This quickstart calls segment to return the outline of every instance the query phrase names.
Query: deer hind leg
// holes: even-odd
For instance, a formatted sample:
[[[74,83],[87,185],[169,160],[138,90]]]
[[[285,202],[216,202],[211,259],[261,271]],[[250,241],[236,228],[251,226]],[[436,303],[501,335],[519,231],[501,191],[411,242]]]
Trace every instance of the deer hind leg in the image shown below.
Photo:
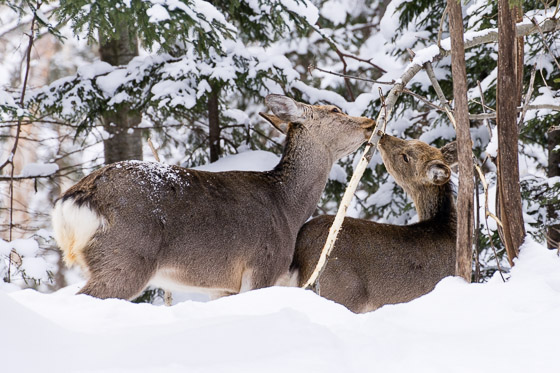
[[[151,264],[143,263],[140,265],[139,261],[134,261],[133,263],[129,263],[125,266],[112,266],[95,271],[90,268],[90,272],[91,276],[84,287],[79,292],[79,294],[87,294],[101,299],[112,298],[116,298],[129,300],[134,298],[139,295],[146,286],[155,273],[156,267],[155,263]]]
[[[99,239],[94,241],[86,251],[85,256],[90,277],[85,286],[80,290],[79,294],[85,294],[104,299],[109,298],[132,299],[141,293],[155,273],[157,269],[157,262],[154,258],[138,253],[131,245],[126,243],[122,240],[112,240],[112,245],[107,243],[107,237],[99,237]]]

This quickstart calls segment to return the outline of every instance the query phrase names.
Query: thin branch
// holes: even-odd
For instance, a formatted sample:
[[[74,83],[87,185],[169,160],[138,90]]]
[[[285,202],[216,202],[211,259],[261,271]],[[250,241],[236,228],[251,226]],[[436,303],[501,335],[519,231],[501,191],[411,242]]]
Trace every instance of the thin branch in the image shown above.
[[[332,38],[324,34],[321,29],[313,25],[310,25],[314,31],[318,33],[327,43],[339,56],[346,57],[368,64],[373,67],[379,71],[383,74],[387,71],[370,61],[373,59],[366,60],[348,53],[342,52]]]
[[[357,80],[373,83],[380,84],[391,85],[395,84],[395,81],[388,82],[384,81],[374,80],[351,75],[342,74],[327,70],[318,67],[313,65],[309,65],[308,69],[311,74],[313,70],[317,70],[322,72],[340,77]]]
[[[538,105],[527,105],[527,110],[551,110],[560,111],[560,105],[544,104],[540,104]],[[495,119],[496,117],[496,112],[490,112],[492,113],[471,114],[469,115],[469,119],[474,120]],[[518,106],[517,111],[519,112],[523,110],[523,108]]]
[[[552,58],[558,68],[560,69],[560,65],[558,61],[550,49],[547,43],[546,42],[543,31],[534,17],[530,21],[534,24],[538,31],[540,35],[544,45],[549,54]]]
[[[478,174],[480,180],[483,186],[485,197],[485,221],[489,239],[489,241],[495,257],[498,270],[504,283],[505,279],[503,276],[503,271],[500,265],[499,260],[496,249],[493,242],[492,236],[489,229],[488,224],[488,217],[492,217],[501,227],[503,223],[494,214],[490,213],[488,205],[489,198],[488,193],[488,185],[486,181],[485,177],[480,168],[476,163],[475,168]]]
[[[426,62],[423,67],[427,74],[432,84],[440,102],[443,107],[450,111],[452,111],[451,107],[449,106],[449,102],[446,98],[436,77],[431,62]]]
[[[160,162],[160,159],[157,151],[154,146],[152,142],[151,137],[149,137],[147,141],[150,148],[156,161],[159,162]]]
[[[477,80],[477,84],[480,94],[481,101],[482,107],[483,112],[486,113],[486,106],[484,100],[484,93],[481,87],[480,81]],[[492,136],[492,129],[489,123],[488,119],[484,119],[483,121],[486,126],[487,126],[489,133],[489,137],[491,140]],[[472,120],[471,116],[469,114],[469,119]]]
[[[529,106],[529,103],[533,92],[533,88],[536,74],[536,63],[535,63],[531,72],[530,82],[528,88],[527,92],[525,96],[523,108],[521,115],[519,119],[518,126],[520,130],[524,123],[524,118]]]
[[[410,89],[403,88],[402,92],[412,96],[418,99],[423,102],[427,105],[437,110],[444,112],[446,110],[445,109],[439,106],[434,104],[427,99],[422,96],[417,94],[412,91],[408,90]]]
[[[348,95],[349,95],[350,101],[355,101],[355,98],[351,88],[349,78],[345,77],[344,80]],[[336,49],[335,51],[339,57],[343,65],[343,75],[347,76],[347,64],[343,53]]]
[[[443,26],[444,24],[445,18],[448,12],[448,6],[447,3],[442,14],[438,31],[437,40],[437,44],[440,49],[441,49],[441,38],[443,30]]]

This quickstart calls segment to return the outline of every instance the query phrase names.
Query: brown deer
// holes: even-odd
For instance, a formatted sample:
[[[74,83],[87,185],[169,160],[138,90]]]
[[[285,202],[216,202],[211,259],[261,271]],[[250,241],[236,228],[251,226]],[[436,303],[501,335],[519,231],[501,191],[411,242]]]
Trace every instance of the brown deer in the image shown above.
[[[53,225],[56,239],[68,264],[78,263],[90,278],[80,292],[101,298],[134,299],[149,283],[167,288],[204,292],[214,297],[285,283],[289,278],[289,271],[298,231],[315,209],[333,164],[336,160],[355,151],[370,135],[375,123],[372,119],[347,116],[334,106],[310,106],[280,95],[268,95],[265,102],[275,115],[260,113],[270,123],[288,134],[281,162],[272,170],[265,172],[206,172],[149,162],[127,161],[111,164],[94,172],[66,191],[56,203],[53,212]]]
[[[455,274],[456,212],[454,198],[452,192],[450,164],[456,162],[456,142],[449,143],[440,150],[417,140],[402,140],[385,134],[379,141],[379,149],[386,168],[396,181],[413,198],[420,222],[405,226],[378,223],[360,219],[346,218],[325,269],[319,280],[319,294],[344,305],[354,312],[367,312],[387,304],[406,302],[430,292],[441,279]],[[335,216],[324,215],[313,219],[303,226],[298,236],[291,275],[303,286],[314,270]]]

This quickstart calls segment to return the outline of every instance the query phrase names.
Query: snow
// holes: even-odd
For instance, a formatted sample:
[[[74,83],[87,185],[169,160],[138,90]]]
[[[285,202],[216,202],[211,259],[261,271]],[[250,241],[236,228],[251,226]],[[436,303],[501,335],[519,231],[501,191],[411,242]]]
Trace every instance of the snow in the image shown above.
[[[19,255],[31,257],[37,254],[39,250],[39,246],[37,242],[33,239],[15,239],[8,243]]]
[[[13,291],[11,287],[0,288],[0,307],[4,321],[0,349],[3,357],[3,371],[36,372],[82,371],[87,372],[223,372],[374,372],[557,372],[556,342],[560,329],[557,315],[560,310],[560,260],[555,253],[527,239],[506,284],[497,275],[485,284],[468,284],[456,277],[444,278],[432,292],[407,304],[389,305],[367,314],[356,315],[341,306],[302,289],[275,287],[253,291],[208,302],[183,301],[170,307],[139,304],[118,300],[101,300],[82,295],[74,295],[79,286],[73,285],[52,294],[43,294],[33,290]]]
[[[159,4],[153,4],[146,12],[146,13],[149,17],[149,22],[154,23],[160,22],[162,21],[169,20],[170,16],[166,9],[161,5]]]
[[[314,25],[317,21],[319,17],[319,11],[310,1],[304,0],[281,0],[282,5],[288,10],[293,12],[302,17],[306,19],[309,24]]]
[[[260,151],[248,151],[233,155],[221,158],[218,161],[194,168],[194,169],[198,170],[216,172],[236,170],[239,171],[268,171],[273,169],[277,165],[280,160],[279,156],[273,153],[259,150]]]
[[[53,174],[57,172],[59,168],[57,164],[53,163],[43,164],[45,163],[27,163],[23,168],[20,176],[29,177],[44,176],[48,176]]]
[[[4,241],[4,240],[0,238],[0,256],[6,256],[10,254],[11,248],[10,242]]]

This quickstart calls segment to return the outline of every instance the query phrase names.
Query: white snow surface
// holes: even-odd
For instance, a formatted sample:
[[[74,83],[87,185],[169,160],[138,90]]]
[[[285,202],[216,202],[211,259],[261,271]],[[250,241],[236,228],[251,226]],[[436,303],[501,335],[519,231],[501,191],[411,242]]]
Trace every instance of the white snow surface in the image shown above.
[[[0,307],[3,323],[0,345],[3,372],[284,372],[494,372],[558,372],[557,337],[560,333],[560,260],[554,252],[528,240],[523,248],[506,284],[497,275],[486,284],[468,284],[456,277],[444,278],[431,293],[405,304],[390,305],[364,315],[356,315],[341,306],[302,289],[276,287],[253,291],[208,302],[184,301],[169,307],[132,303],[120,300],[101,300],[83,295],[74,295],[80,286],[74,285],[52,294],[43,294],[33,290],[10,291],[13,287],[0,287]]]
[[[30,177],[41,176],[48,176],[53,174],[57,172],[59,168],[57,164],[53,163],[28,163],[22,168],[20,176]]]

